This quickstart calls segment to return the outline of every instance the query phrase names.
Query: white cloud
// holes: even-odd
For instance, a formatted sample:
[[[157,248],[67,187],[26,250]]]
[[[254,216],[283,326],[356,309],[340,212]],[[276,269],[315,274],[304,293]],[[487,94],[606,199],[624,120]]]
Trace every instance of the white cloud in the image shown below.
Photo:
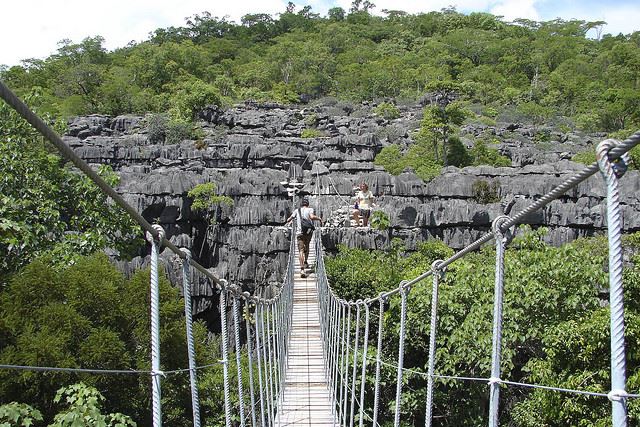
[[[200,0],[185,0],[161,2],[154,0],[114,0],[100,3],[89,0],[19,0],[5,2],[2,7],[2,16],[3,22],[0,28],[0,39],[2,43],[0,50],[0,64],[17,65],[21,59],[34,58],[43,58],[56,52],[58,42],[63,39],[70,39],[76,42],[90,36],[101,35],[106,39],[105,46],[111,50],[125,45],[132,40],[139,41],[146,39],[149,32],[163,27],[184,25],[186,17],[208,10],[212,15],[220,17],[227,16],[238,23],[243,14],[263,12],[273,14],[285,11],[287,0],[263,0],[215,2]]]
[[[506,21],[512,21],[518,18],[521,18],[533,20],[540,20],[540,16],[538,11],[536,8],[536,0],[506,0],[498,3],[491,7],[490,12],[495,15],[503,16]]]
[[[578,19],[589,21],[604,21],[608,23],[604,27],[603,34],[609,33],[616,35],[619,33],[630,34],[636,31],[640,31],[640,5],[626,4],[614,8],[603,5],[594,10],[589,11],[581,10],[574,10],[572,16]]]

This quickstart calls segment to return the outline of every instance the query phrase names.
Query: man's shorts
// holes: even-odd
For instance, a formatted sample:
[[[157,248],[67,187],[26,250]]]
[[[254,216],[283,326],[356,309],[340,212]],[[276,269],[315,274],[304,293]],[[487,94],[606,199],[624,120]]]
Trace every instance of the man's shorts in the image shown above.
[[[310,234],[305,234],[297,235],[297,243],[299,252],[305,254],[305,256],[308,255],[309,251],[310,242],[312,237],[312,233],[308,233]]]
[[[359,209],[360,215],[364,218],[369,219],[371,214],[371,210],[369,209],[361,209],[363,208]]]

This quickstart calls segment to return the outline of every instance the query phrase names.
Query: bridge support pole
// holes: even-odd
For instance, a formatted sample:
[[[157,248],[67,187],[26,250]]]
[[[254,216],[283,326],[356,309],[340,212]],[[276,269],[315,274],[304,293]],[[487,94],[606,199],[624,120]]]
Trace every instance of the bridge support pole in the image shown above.
[[[610,161],[608,152],[619,144],[614,140],[605,140],[597,146],[597,159],[600,170],[607,186],[607,220],[609,251],[609,273],[610,317],[611,351],[611,391],[608,396],[612,404],[612,427],[626,427],[628,424],[626,382],[626,367],[624,321],[624,306],[622,276],[623,262],[621,236],[622,225],[618,186],[618,180],[626,170],[628,159],[627,152],[615,162]]]
[[[186,255],[182,262],[183,266],[183,293],[187,338],[188,356],[190,379],[190,384],[192,401],[193,421],[194,427],[200,427],[201,423],[200,418],[199,395],[198,396],[197,384],[194,342],[192,327],[193,322],[192,317],[192,303],[190,277],[190,268],[191,252],[185,248],[180,249]]]
[[[158,267],[159,247],[164,237],[165,233],[163,229],[160,225],[152,225],[158,234],[157,240],[150,232],[146,232],[146,239],[151,243],[150,282],[150,300],[151,331],[152,387],[152,413],[153,427],[162,427],[161,397],[161,377],[163,374],[160,368],[160,332],[159,299],[159,288]]]
[[[431,427],[432,419],[433,393],[433,388],[434,376],[436,343],[437,321],[438,294],[439,288],[439,282],[444,275],[444,270],[440,268],[440,264],[442,264],[443,260],[435,260],[432,265],[432,272],[433,276],[431,306],[430,337],[429,349],[428,372],[427,395],[426,404],[425,427]]]
[[[226,309],[227,305],[226,298],[228,290],[226,286],[225,286],[220,289],[220,298],[219,302],[221,321],[222,350],[223,376],[224,403],[225,413],[225,427],[231,427],[231,398],[230,394],[229,371],[228,337],[227,320],[227,316]]]
[[[501,371],[500,367],[501,357],[502,326],[503,312],[504,276],[504,265],[505,249],[509,236],[500,227],[510,219],[508,216],[499,216],[493,222],[492,226],[495,237],[496,249],[495,283],[494,294],[493,328],[492,345],[492,360],[491,377],[489,382],[490,390],[489,427],[497,427],[499,424],[499,405],[500,379]]]

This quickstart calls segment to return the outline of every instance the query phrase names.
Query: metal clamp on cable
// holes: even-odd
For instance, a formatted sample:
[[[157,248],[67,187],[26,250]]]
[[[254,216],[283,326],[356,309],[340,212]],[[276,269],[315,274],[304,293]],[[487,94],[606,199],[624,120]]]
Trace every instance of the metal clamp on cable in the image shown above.
[[[504,230],[502,228],[504,224],[511,220],[511,217],[504,215],[500,215],[493,220],[492,225],[492,229],[495,235],[496,239],[504,239],[504,243],[509,243],[513,239],[515,232],[515,226],[508,228]]]
[[[159,370],[153,371],[152,369],[151,374],[154,378],[155,377],[159,376],[165,378],[166,378],[166,374],[163,371]]]
[[[407,280],[402,280],[399,286],[400,292],[405,292],[407,293],[411,291],[411,286],[406,286],[409,281]]]
[[[446,271],[446,267],[442,268],[441,269],[441,265],[445,262],[444,261],[439,259],[434,261],[431,266],[431,269],[434,275],[438,275],[440,279],[441,278],[443,277]]]
[[[609,400],[613,402],[614,401],[618,402],[626,400],[629,396],[629,394],[623,389],[616,389],[618,390],[613,390],[608,393],[607,396]]]
[[[216,285],[216,289],[220,291],[226,290],[228,285],[228,281],[225,279],[220,279],[219,283],[217,284]]]
[[[162,226],[157,224],[153,224],[155,225],[152,225],[153,229],[157,232],[157,238],[151,233],[148,230],[145,234],[145,239],[150,243],[154,241],[154,240],[161,244],[165,236],[165,232]]]
[[[191,251],[187,248],[180,248],[180,250],[185,256],[182,262],[188,264],[190,263],[192,256]]]
[[[494,384],[501,384],[502,382],[503,381],[499,378],[495,377],[490,377],[488,383],[490,386]]]
[[[612,139],[608,139],[598,144],[596,151],[596,158],[601,169],[607,173],[613,173],[617,178],[621,178],[626,173],[630,159],[629,152],[626,152],[616,159],[611,160],[610,151],[620,145],[620,141]]]

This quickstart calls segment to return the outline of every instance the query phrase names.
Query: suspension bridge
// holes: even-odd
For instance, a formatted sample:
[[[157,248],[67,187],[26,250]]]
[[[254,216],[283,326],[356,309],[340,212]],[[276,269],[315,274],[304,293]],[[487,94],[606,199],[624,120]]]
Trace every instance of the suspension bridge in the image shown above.
[[[411,289],[430,278],[432,286],[431,306],[430,333],[428,371],[423,374],[427,381],[424,426],[432,426],[433,420],[434,382],[443,379],[457,381],[480,381],[486,383],[489,406],[486,422],[490,427],[499,426],[501,387],[543,388],[551,392],[593,396],[609,400],[611,405],[611,422],[614,427],[628,426],[627,401],[640,396],[627,391],[622,278],[621,217],[618,183],[624,174],[628,160],[627,152],[640,143],[640,131],[624,141],[606,140],[598,145],[596,162],[513,216],[501,216],[494,219],[491,231],[447,259],[435,261],[428,271],[374,298],[345,300],[335,293],[327,279],[320,228],[314,232],[309,262],[314,270],[308,277],[302,278],[296,262],[295,221],[293,226],[287,266],[283,282],[275,294],[268,298],[247,293],[217,277],[192,259],[188,250],[178,248],[168,240],[160,226],[150,224],[64,143],[62,139],[0,81],[0,96],[33,126],[58,148],[60,152],[137,221],[145,232],[151,247],[151,371],[128,371],[8,365],[0,365],[0,369],[149,375],[151,382],[153,427],[162,426],[161,392],[163,377],[188,371],[190,376],[194,427],[201,425],[196,371],[204,367],[195,365],[194,345],[191,327],[190,277],[193,268],[208,277],[219,293],[221,330],[225,426],[380,426],[381,406],[392,407],[393,426],[409,425],[402,417],[403,378],[408,371],[404,366],[406,316]],[[597,172],[601,172],[607,192],[607,214],[609,253],[609,286],[611,321],[611,384],[609,393],[557,388],[544,385],[520,383],[503,378],[501,370],[504,279],[504,259],[513,228],[529,214],[542,208]],[[487,378],[437,375],[436,345],[439,284],[449,265],[493,240],[496,248],[491,370]],[[162,371],[160,361],[158,266],[159,248],[165,246],[182,259],[183,281],[189,367],[179,371]],[[397,352],[393,360],[383,359],[383,318],[391,299],[399,300],[400,313],[397,337]],[[393,405],[380,400],[381,367],[392,367],[395,372],[395,399]],[[244,351],[248,362],[248,378],[243,378],[241,358]],[[237,382],[232,382],[229,361],[235,357]]]

